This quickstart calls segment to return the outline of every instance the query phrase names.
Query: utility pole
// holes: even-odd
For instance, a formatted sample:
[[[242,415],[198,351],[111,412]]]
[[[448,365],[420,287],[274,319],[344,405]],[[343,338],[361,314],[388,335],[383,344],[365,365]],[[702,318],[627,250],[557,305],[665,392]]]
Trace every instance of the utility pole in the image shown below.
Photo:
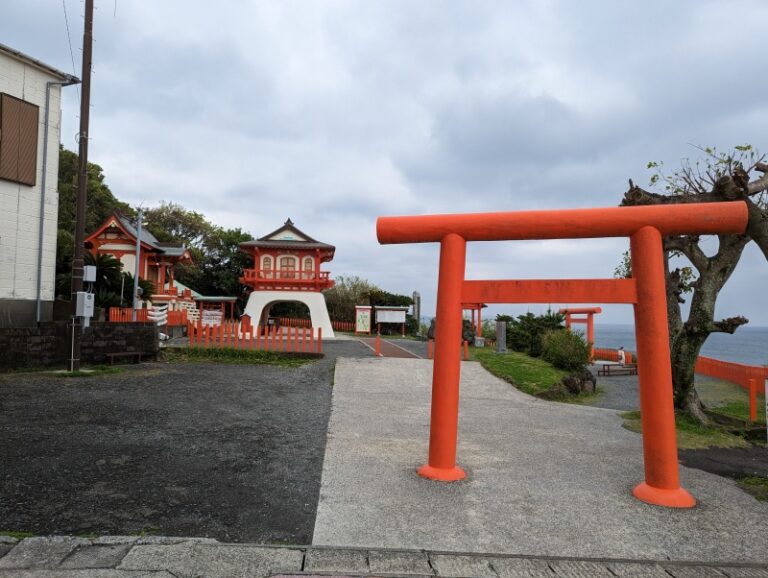
[[[72,314],[71,321],[71,348],[70,371],[76,371],[80,369],[81,322],[76,313],[76,295],[83,290],[85,215],[87,196],[87,180],[89,125],[90,93],[92,57],[93,0],[85,0],[85,10],[83,44],[81,102],[80,115],[78,188],[77,193],[74,250],[74,256],[72,268],[71,301]]]
[[[143,209],[139,206],[137,218],[137,229],[135,256],[134,281],[132,307],[132,322],[137,320],[138,295],[139,289],[140,264],[141,244],[140,240],[142,227],[143,213]]]

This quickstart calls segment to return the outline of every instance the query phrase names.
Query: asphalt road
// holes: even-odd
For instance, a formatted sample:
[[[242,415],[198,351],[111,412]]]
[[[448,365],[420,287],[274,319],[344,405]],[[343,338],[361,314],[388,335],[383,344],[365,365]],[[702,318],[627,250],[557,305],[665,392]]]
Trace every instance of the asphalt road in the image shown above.
[[[123,373],[82,378],[67,378],[38,373],[0,374],[0,530],[37,534],[112,535],[150,534],[209,537],[228,542],[311,543],[321,475],[336,356],[367,357],[373,352],[355,340],[325,344],[325,359],[297,368],[250,365],[152,363],[126,367]]]

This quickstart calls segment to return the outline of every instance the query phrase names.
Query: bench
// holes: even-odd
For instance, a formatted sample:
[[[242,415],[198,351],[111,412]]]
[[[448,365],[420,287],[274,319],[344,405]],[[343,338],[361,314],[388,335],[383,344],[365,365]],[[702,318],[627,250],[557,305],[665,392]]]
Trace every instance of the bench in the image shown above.
[[[116,358],[128,357],[133,359],[133,363],[139,363],[142,361],[142,357],[143,353],[139,351],[135,351],[133,352],[125,352],[107,353],[106,355],[110,361],[110,365],[114,365],[115,359]]]
[[[637,375],[637,364],[603,364],[602,369],[598,370],[598,376],[625,375]]]

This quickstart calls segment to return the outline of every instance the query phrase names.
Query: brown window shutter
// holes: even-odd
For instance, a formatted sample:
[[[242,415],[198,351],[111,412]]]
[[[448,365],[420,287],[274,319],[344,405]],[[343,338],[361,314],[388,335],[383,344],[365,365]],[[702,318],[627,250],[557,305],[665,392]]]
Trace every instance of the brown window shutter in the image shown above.
[[[38,118],[38,107],[27,103],[22,103],[20,111],[19,134],[19,159],[18,178],[19,182],[32,186],[36,184],[36,175],[38,147],[38,133],[39,129]]]
[[[25,102],[3,93],[0,97],[0,178],[22,183],[31,186],[36,185],[37,150],[39,110],[37,106]]]
[[[18,127],[20,101],[4,94],[0,96],[0,136],[0,178],[16,181],[18,174],[19,132]]]

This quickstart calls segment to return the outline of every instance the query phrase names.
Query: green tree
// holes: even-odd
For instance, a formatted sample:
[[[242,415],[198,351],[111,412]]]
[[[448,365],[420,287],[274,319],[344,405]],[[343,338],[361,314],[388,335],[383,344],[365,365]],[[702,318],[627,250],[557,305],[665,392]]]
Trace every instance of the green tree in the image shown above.
[[[525,353],[533,357],[538,357],[542,354],[543,346],[543,336],[547,332],[563,328],[564,315],[548,309],[545,314],[537,315],[529,312],[516,318],[504,315],[497,315],[496,321],[507,321],[507,346],[513,350]]]
[[[135,216],[135,211],[130,205],[118,200],[112,193],[105,181],[103,170],[100,166],[89,162],[88,167],[87,196],[85,228],[86,234],[93,232],[99,226],[114,212],[118,211],[128,216]],[[59,159],[59,176],[58,180],[59,202],[58,229],[70,233],[74,239],[75,226],[76,198],[78,183],[78,170],[79,158],[77,154],[61,147]]]
[[[56,264],[56,295],[61,298],[70,299],[71,269],[74,251],[75,222],[79,156],[75,153],[60,146],[58,183],[59,201]],[[99,226],[113,213],[118,211],[131,217],[136,213],[128,204],[118,200],[113,194],[105,182],[105,176],[101,166],[88,162],[87,198],[85,218],[85,229],[86,235],[93,232]]]
[[[380,289],[366,280],[356,276],[338,276],[333,287],[323,292],[331,319],[338,321],[355,322],[355,305],[370,305],[370,296],[372,292],[380,292]]]
[[[163,201],[158,208],[144,210],[144,217],[147,228],[159,241],[168,242],[176,242],[184,244],[188,249],[196,249],[204,251],[216,228],[200,213],[188,210],[176,203]]]
[[[664,238],[668,318],[675,408],[702,422],[709,422],[694,385],[695,362],[708,336],[714,332],[731,333],[748,321],[743,315],[715,321],[715,307],[718,295],[736,267],[746,245],[754,240],[768,260],[768,166],[761,155],[748,144],[725,153],[709,148],[702,149],[703,158],[693,162],[684,160],[678,170],[666,175],[662,163],[650,162],[647,167],[653,171],[650,181],[652,187],[661,188],[661,193],[647,191],[629,182],[631,188],[625,193],[622,205],[655,205],[729,201],[740,200],[748,205],[749,223],[746,235],[728,234],[717,235],[718,249],[709,256],[702,247],[700,236],[689,235]],[[689,262],[691,267],[672,268],[669,260],[678,255]],[[686,293],[691,293],[690,311],[684,321],[681,307]],[[751,180],[752,171],[763,173],[761,177]],[[620,268],[618,274],[629,272]]]
[[[243,270],[251,267],[250,258],[239,249],[239,244],[253,239],[252,235],[239,229],[225,229],[214,227],[207,237],[204,244],[202,261],[199,268],[201,273],[195,288],[203,294],[214,295],[237,296],[239,310],[244,310],[248,294],[246,287],[241,284],[239,280],[243,275]]]

